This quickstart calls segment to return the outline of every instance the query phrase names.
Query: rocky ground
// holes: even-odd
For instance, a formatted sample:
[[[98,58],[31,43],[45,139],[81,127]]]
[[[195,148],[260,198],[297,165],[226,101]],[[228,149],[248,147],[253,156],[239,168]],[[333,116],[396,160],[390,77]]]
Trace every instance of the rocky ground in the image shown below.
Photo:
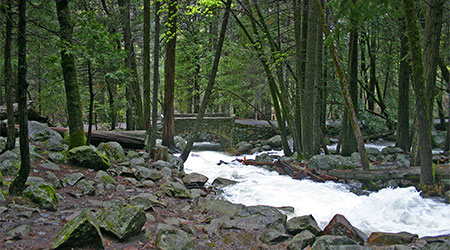
[[[18,150],[7,151],[0,155],[0,189],[0,249],[68,249],[72,248],[139,249],[331,249],[450,249],[450,236],[423,238],[405,232],[396,234],[376,233],[366,236],[353,226],[342,216],[336,215],[322,232],[312,216],[297,217],[287,220],[286,214],[293,208],[277,208],[265,206],[245,206],[220,200],[216,193],[223,186],[231,183],[224,179],[218,180],[210,187],[204,188],[207,178],[199,174],[185,174],[180,158],[162,154],[158,160],[151,159],[145,151],[125,151],[116,143],[106,143],[97,147],[81,147],[68,151],[63,139],[44,125],[30,122],[32,166],[24,197],[10,197],[7,191],[19,164]]]

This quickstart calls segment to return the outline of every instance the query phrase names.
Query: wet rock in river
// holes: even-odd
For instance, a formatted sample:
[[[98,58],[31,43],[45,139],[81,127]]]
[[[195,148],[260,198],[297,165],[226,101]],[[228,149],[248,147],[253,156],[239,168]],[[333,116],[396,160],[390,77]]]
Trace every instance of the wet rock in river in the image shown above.
[[[303,249],[307,246],[312,244],[314,241],[316,236],[314,234],[307,230],[304,230],[294,236],[290,242],[289,246],[288,244],[288,249],[291,250]]]
[[[315,235],[318,235],[321,231],[321,230],[316,221],[312,215],[305,215],[307,216],[294,217],[288,220],[286,226],[287,230],[291,235],[295,235],[305,230],[307,230]]]
[[[185,175],[182,180],[186,187],[191,188],[200,188],[204,186],[204,185],[208,180],[209,179],[205,176],[201,174],[197,173],[191,173],[186,175]]]
[[[219,177],[215,179],[214,180],[211,185],[212,186],[218,188],[223,188],[227,186],[236,184],[239,182],[235,181],[220,177]]]
[[[358,229],[352,226],[350,222],[343,216],[339,214],[336,214],[331,220],[327,226],[326,226],[322,232],[322,236],[323,235],[345,236],[363,245],[367,237],[365,234]]]
[[[326,236],[321,236],[317,238],[316,239],[310,250],[315,250],[334,249],[346,249],[347,246],[358,245],[356,242],[347,237],[343,236],[338,236],[324,235]],[[347,249],[350,248],[349,246]]]
[[[404,244],[408,244],[412,242],[418,238],[418,234],[413,234],[406,232],[394,233],[376,232],[372,232],[367,241],[368,245],[373,245],[382,246],[387,245]]]

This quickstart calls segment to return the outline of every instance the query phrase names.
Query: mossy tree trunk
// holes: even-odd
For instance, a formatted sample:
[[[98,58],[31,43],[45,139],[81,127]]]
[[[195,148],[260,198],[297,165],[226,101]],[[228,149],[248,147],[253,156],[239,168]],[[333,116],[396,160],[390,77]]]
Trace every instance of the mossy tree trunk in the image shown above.
[[[415,8],[414,0],[402,0],[402,4],[404,12],[406,24],[406,31],[407,33],[411,58],[412,81],[416,98],[416,119],[418,131],[420,163],[421,171],[421,182],[424,184],[430,184],[434,183],[433,171],[432,169],[431,120],[429,111],[430,100],[427,99],[427,93],[424,75],[424,67],[422,59],[422,48],[418,23]]]
[[[19,0],[18,5],[18,13],[19,17],[18,30],[18,38],[17,42],[18,48],[18,100],[19,116],[18,114],[20,128],[19,133],[21,162],[18,174],[10,186],[9,191],[11,195],[17,195],[22,193],[25,188],[25,184],[30,172],[30,157],[28,137],[28,126],[27,103],[27,92],[28,84],[26,78],[27,73],[26,54],[26,0]]]
[[[15,121],[13,108],[14,98],[14,90],[15,86],[12,79],[11,74],[11,54],[12,32],[12,7],[11,0],[8,0],[5,9],[6,27],[5,34],[4,61],[4,77],[6,92],[5,90],[6,97],[7,119],[7,140],[6,149],[10,150],[14,149],[15,145],[15,127],[14,129]]]
[[[348,68],[348,76],[349,90],[352,101],[355,108],[357,107],[358,99],[358,81],[357,77],[358,71],[358,36],[357,23],[354,19],[354,14],[352,11],[351,16],[351,22],[349,54],[348,61],[349,59]],[[341,154],[344,156],[348,156],[357,151],[358,150],[357,143],[355,136],[353,132],[352,123],[348,110],[345,110],[344,115],[342,121],[342,128],[340,137],[341,141]]]
[[[167,40],[165,54],[166,52],[165,65],[165,75],[164,98],[164,111],[163,109],[164,117],[163,126],[162,145],[169,147],[175,147],[174,138],[174,96],[175,74],[175,61],[177,22],[177,16],[178,0],[170,0],[167,2],[168,6],[168,14],[167,23],[168,27],[167,34]]]
[[[60,29],[60,38],[63,44],[61,50],[61,63],[65,87],[66,95],[68,119],[69,133],[69,148],[85,145],[86,141],[82,119],[82,109],[77,78],[75,58],[73,53],[69,53],[73,41],[72,37],[73,31],[73,27],[68,0],[55,0],[57,9],[57,13]]]
[[[150,0],[143,0],[144,10],[144,34],[143,57],[143,79],[144,99],[143,97],[144,105],[144,110],[143,127],[146,131],[150,126],[151,101],[151,95],[150,91],[151,87],[150,78]]]
[[[160,7],[160,0],[155,0],[155,23],[154,44],[153,67],[153,83],[152,106],[152,119],[151,132],[146,134],[149,134],[148,138],[147,147],[147,151],[155,147],[157,134],[157,123],[158,101],[159,75],[159,53],[160,43],[159,39],[160,35],[160,17],[159,13]]]

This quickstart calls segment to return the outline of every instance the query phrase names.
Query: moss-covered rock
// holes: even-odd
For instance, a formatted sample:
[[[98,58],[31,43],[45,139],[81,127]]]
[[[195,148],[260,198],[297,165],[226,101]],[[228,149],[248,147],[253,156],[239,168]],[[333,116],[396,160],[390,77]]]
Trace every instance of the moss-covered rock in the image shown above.
[[[77,172],[70,174],[65,177],[63,181],[63,183],[64,187],[71,186],[73,186],[77,184],[81,179],[85,179],[85,178],[84,174]]]
[[[5,150],[6,146],[6,138],[0,136],[0,152],[3,152]]]
[[[161,189],[169,196],[179,198],[191,198],[192,200],[192,196],[190,192],[184,185],[177,182],[168,182],[161,185]]]
[[[101,170],[96,174],[95,178],[95,182],[96,181],[105,185],[108,184],[117,184],[117,181],[113,178],[106,172],[102,170]]]
[[[58,198],[54,189],[53,186],[43,183],[41,184],[33,184],[26,188],[23,194],[33,202],[37,204],[41,209],[43,209],[51,211],[56,211],[58,207]]]
[[[68,151],[68,156],[69,160],[78,165],[84,167],[97,170],[105,170],[109,168],[110,164],[109,160],[104,154],[100,152],[93,146],[81,146],[79,147],[75,147]]]
[[[321,231],[321,230],[316,221],[312,215],[305,215],[307,216],[294,217],[288,220],[286,226],[287,230],[290,234],[295,235],[305,230],[307,230],[315,235],[318,235]]]
[[[158,226],[159,230],[158,235],[156,241],[156,245],[158,249],[165,250],[188,250],[195,249],[195,245],[193,239],[185,232],[179,229],[166,225]]]
[[[1,172],[0,173],[0,186],[4,185],[3,184],[3,176]]]
[[[100,143],[100,145],[96,148],[103,153],[109,158],[111,162],[116,162],[114,163],[126,161],[126,157],[123,149],[121,145],[117,142],[108,142],[104,143]]]
[[[136,206],[128,205],[123,206],[118,204],[107,208],[102,207],[96,215],[99,222],[100,227],[108,232],[112,233],[116,236],[121,240],[125,239],[140,233],[146,221],[146,217],[145,213],[143,209]]]
[[[68,222],[58,234],[53,244],[53,249],[65,249],[80,248],[84,247],[87,248],[102,249],[104,248],[103,244],[102,235],[99,228],[98,223],[94,215],[86,208],[82,213],[72,220]]]
[[[0,155],[0,171],[3,175],[8,176],[15,176],[17,173],[20,166],[20,156],[17,154],[11,151],[7,151]]]
[[[60,164],[66,163],[66,156],[63,154],[59,152],[49,152],[48,156],[49,158],[53,163]]]
[[[288,244],[288,249],[291,250],[303,249],[307,246],[312,244],[314,241],[316,236],[312,233],[307,230],[305,230],[295,235],[292,239],[289,245]]]

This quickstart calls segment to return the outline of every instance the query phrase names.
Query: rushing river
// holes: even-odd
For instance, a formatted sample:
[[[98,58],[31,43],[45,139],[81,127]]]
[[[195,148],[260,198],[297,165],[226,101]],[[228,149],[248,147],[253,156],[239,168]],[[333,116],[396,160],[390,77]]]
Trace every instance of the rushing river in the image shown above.
[[[433,236],[445,234],[450,234],[450,205],[437,200],[429,199],[423,199],[413,187],[407,188],[383,189],[367,196],[363,195],[359,196],[350,192],[347,185],[330,182],[324,183],[317,183],[307,180],[297,180],[264,169],[242,164],[232,161],[236,158],[220,152],[205,151],[192,153],[185,164],[186,173],[195,172],[208,176],[210,184],[217,176],[237,181],[240,183],[224,188],[224,198],[234,203],[240,203],[246,205],[290,206],[295,208],[294,214],[287,215],[291,217],[312,214],[322,230],[336,213],[344,215],[353,225],[367,234],[375,231],[390,232],[398,232],[405,231],[423,236]],[[230,163],[217,165],[220,160]],[[247,156],[248,160],[253,156]]]

